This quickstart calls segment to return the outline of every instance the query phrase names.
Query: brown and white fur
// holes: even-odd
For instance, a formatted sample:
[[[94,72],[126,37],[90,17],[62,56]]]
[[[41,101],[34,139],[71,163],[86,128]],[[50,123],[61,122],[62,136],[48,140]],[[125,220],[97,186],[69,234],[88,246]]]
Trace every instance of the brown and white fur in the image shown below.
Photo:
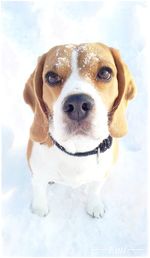
[[[47,190],[48,182],[54,182],[68,185],[73,187],[77,187],[88,183],[89,187],[86,210],[91,215],[98,218],[104,215],[105,209],[100,197],[100,192],[103,185],[109,174],[110,169],[117,158],[118,147],[117,138],[121,137],[127,133],[127,123],[125,115],[127,105],[129,100],[133,98],[135,94],[135,85],[131,75],[126,65],[123,61],[118,51],[105,45],[98,43],[90,43],[78,45],[68,45],[58,46],[51,49],[39,58],[37,66],[25,85],[24,94],[24,99],[31,107],[34,113],[34,119],[30,131],[30,135],[27,152],[27,156],[30,168],[32,172],[33,197],[32,204],[32,211],[41,216],[47,215],[49,211],[49,206],[47,198]],[[94,102],[94,106],[86,118],[79,122],[70,119],[63,109],[64,101],[70,96],[76,94],[85,94],[91,97]],[[49,136],[49,133],[61,145],[68,151],[73,153],[90,151],[95,148],[110,134],[113,138],[113,143],[110,149],[105,152],[100,154],[98,160],[96,155],[84,157],[69,156],[56,147]],[[97,80],[97,74],[101,67],[110,67],[112,72],[110,81]],[[49,71],[53,71],[62,78],[61,83],[54,85],[49,85],[44,77]]]

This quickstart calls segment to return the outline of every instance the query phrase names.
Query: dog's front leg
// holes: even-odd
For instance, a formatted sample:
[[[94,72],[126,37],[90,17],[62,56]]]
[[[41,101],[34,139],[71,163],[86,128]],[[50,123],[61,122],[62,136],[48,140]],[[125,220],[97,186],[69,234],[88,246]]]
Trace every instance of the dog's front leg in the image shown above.
[[[45,216],[47,215],[49,211],[48,206],[47,190],[48,182],[46,180],[42,180],[42,179],[35,176],[33,176],[32,181],[32,189],[33,193],[32,200],[32,204],[31,206],[32,212],[40,216]]]
[[[105,211],[105,207],[101,199],[101,189],[105,181],[104,179],[102,182],[94,182],[89,184],[88,189],[88,193],[86,209],[87,213],[94,218],[102,218],[104,215]]]

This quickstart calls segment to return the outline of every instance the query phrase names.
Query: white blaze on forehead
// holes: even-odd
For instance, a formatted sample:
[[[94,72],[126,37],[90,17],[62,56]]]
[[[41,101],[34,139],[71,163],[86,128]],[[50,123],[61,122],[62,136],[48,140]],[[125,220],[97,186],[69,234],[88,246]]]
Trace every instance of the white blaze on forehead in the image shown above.
[[[78,54],[77,50],[74,49],[72,52],[71,63],[72,73],[78,73]]]

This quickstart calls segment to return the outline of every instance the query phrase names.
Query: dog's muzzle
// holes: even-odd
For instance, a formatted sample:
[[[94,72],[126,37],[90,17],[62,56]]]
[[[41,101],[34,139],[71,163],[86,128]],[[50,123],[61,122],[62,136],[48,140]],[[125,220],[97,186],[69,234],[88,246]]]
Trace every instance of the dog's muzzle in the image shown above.
[[[94,106],[94,101],[89,95],[83,94],[75,94],[67,97],[63,105],[63,112],[67,115],[69,119],[79,122],[85,119],[89,114],[92,110]]]

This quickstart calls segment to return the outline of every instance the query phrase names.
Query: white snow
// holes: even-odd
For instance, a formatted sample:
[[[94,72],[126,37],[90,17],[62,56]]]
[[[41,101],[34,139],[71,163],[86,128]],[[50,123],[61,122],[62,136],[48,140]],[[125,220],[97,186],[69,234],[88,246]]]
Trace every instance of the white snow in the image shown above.
[[[3,127],[2,135],[2,222],[3,256],[43,256],[142,256],[147,254],[147,192],[148,188],[147,181],[147,167],[148,157],[147,148],[148,82],[149,71],[147,57],[147,7],[144,1],[82,1],[51,1],[45,2],[41,1],[25,2],[18,1],[14,2],[5,1],[2,5],[3,22],[2,45],[2,73],[3,77],[1,106],[2,114],[1,122]],[[129,106],[127,114],[129,125],[129,133],[121,141],[119,161],[103,189],[103,199],[107,208],[106,213],[103,219],[94,219],[87,215],[84,207],[86,199],[86,186],[75,189],[65,186],[53,184],[49,186],[48,196],[51,209],[49,215],[43,219],[32,214],[30,210],[31,192],[31,178],[25,155],[27,140],[32,119],[31,109],[24,102],[22,96],[25,81],[33,70],[38,56],[45,52],[52,46],[68,43],[68,44],[90,42],[102,42],[119,49],[123,57],[132,72],[138,86],[138,94],[136,98]]]
[[[54,64],[59,67],[66,65],[64,66],[69,66],[69,59],[65,57],[60,57],[60,56],[57,58],[57,62]]]

